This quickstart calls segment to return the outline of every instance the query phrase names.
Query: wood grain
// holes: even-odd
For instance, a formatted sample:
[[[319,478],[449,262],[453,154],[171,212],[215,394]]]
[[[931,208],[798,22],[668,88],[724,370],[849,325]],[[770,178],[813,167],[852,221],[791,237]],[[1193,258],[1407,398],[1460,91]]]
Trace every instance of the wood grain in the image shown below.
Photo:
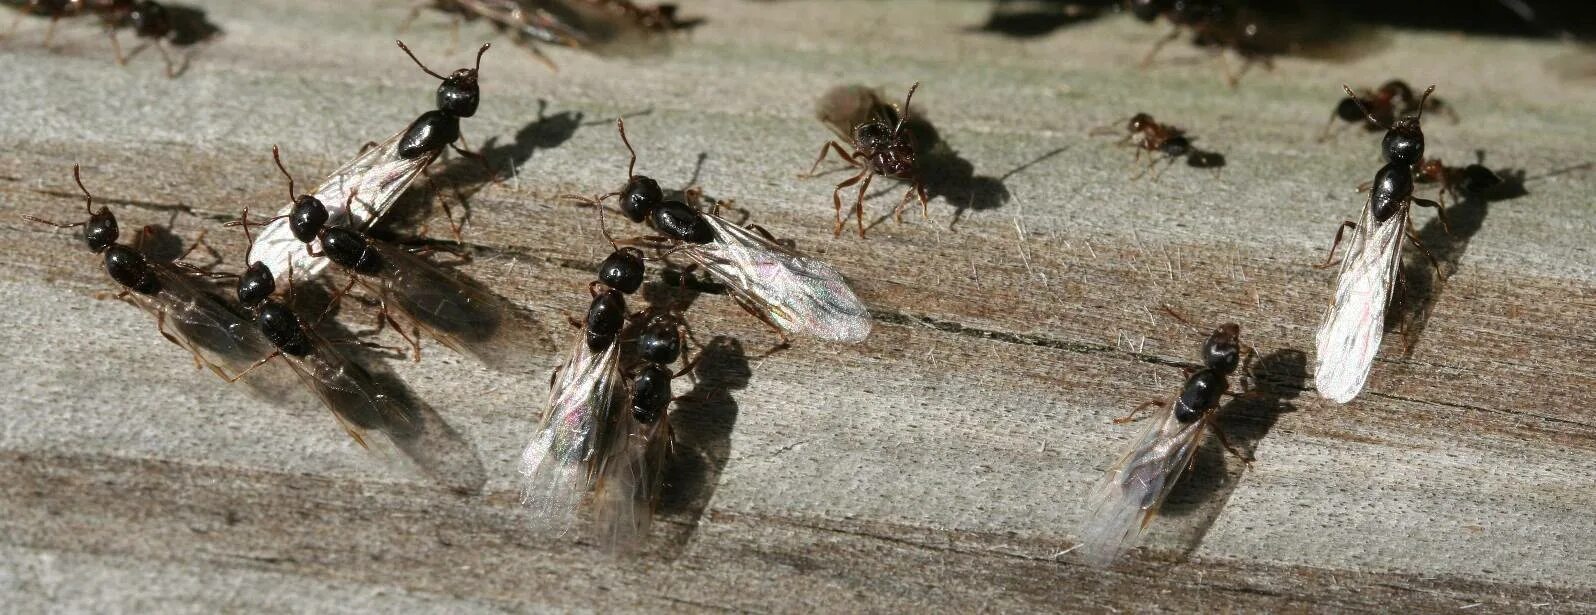
[[[677,189],[694,182],[847,273],[879,319],[875,335],[858,347],[809,343],[763,358],[775,338],[715,292],[692,297],[694,328],[712,348],[690,401],[676,411],[681,446],[655,536],[640,558],[612,560],[578,537],[534,537],[517,509],[515,468],[559,351],[526,358],[528,376],[503,376],[431,345],[420,363],[386,363],[437,415],[454,462],[442,477],[358,450],[313,403],[262,401],[199,370],[135,308],[94,297],[111,285],[75,236],[21,221],[21,214],[66,217],[79,205],[70,164],[128,228],[157,223],[188,239],[202,230],[233,268],[243,239],[221,225],[245,205],[272,210],[284,189],[268,154],[275,142],[304,183],[330,171],[368,140],[385,138],[430,104],[434,84],[392,46],[405,3],[226,2],[206,4],[223,37],[195,49],[186,75],[166,81],[152,52],[118,68],[95,28],[64,25],[54,50],[41,49],[42,24],[29,21],[5,42],[0,84],[14,96],[0,128],[1,359],[8,383],[0,432],[0,600],[24,610],[272,610],[1067,611],[1228,609],[1250,611],[1596,610],[1596,426],[1585,406],[1596,387],[1596,276],[1588,144],[1596,137],[1596,89],[1557,77],[1547,62],[1570,51],[1555,43],[1392,31],[1380,50],[1344,64],[1288,59],[1229,90],[1207,55],[1176,45],[1148,72],[1130,69],[1157,32],[1116,16],[1024,40],[968,31],[986,18],[980,3],[695,1],[683,11],[706,18],[665,57],[629,62],[554,50],[557,74],[479,25],[463,24],[452,52],[448,18],[424,14],[403,37],[434,68],[463,64],[479,39],[496,41],[483,63],[483,107],[463,131],[514,177],[492,184],[468,161],[446,160],[433,173],[469,197],[465,272],[539,317],[558,345],[605,247],[591,212],[556,197],[614,189],[626,160],[611,123],[625,114],[642,171]],[[1517,198],[1454,204],[1451,237],[1425,211],[1417,221],[1450,275],[1441,281],[1411,261],[1403,336],[1389,336],[1364,395],[1345,407],[1319,401],[1305,367],[1334,273],[1316,268],[1336,224],[1362,205],[1352,188],[1377,168],[1375,137],[1351,130],[1322,145],[1314,139],[1343,82],[1372,85],[1389,77],[1436,83],[1463,120],[1426,122],[1431,154],[1524,173]],[[1264,398],[1227,404],[1222,426],[1258,459],[1245,469],[1210,443],[1135,557],[1110,572],[1082,567],[1069,556],[1085,490],[1136,429],[1108,422],[1145,399],[1172,394],[1203,337],[1160,313],[1166,304],[1204,326],[1235,320],[1257,350]],[[829,86],[857,81],[896,91],[919,79],[924,111],[960,158],[934,179],[931,218],[876,223],[868,240],[830,236],[830,186],[845,176],[797,180],[829,133],[812,118],[812,100]],[[1186,128],[1229,161],[1220,173],[1175,165],[1156,180],[1129,181],[1131,152],[1089,132],[1142,110]],[[446,228],[420,187],[387,230],[402,237]],[[868,213],[884,216],[899,191],[882,189]]]

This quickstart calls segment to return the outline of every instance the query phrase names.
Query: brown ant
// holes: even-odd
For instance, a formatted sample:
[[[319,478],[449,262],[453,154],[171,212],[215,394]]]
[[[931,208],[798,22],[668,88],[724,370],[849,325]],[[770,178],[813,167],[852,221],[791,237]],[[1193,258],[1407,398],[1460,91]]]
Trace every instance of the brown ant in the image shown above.
[[[1172,164],[1176,159],[1186,158],[1190,166],[1205,168],[1224,166],[1224,159],[1222,155],[1197,149],[1191,143],[1184,130],[1171,125],[1159,123],[1148,113],[1138,113],[1126,121],[1125,128],[1128,134],[1119,141],[1136,147],[1136,162],[1140,160],[1143,150],[1149,153],[1149,164],[1132,178],[1140,177],[1160,161]],[[1112,128],[1095,130],[1094,134],[1112,133]]]
[[[910,102],[920,83],[916,82],[910,88],[895,123],[881,117],[876,117],[852,127],[852,153],[835,139],[825,143],[811,169],[800,177],[815,177],[817,169],[831,151],[835,151],[845,162],[860,169],[858,174],[836,185],[833,196],[836,216],[833,236],[839,236],[847,218],[842,211],[841,190],[862,182],[858,190],[854,211],[860,237],[866,236],[863,221],[863,199],[874,176],[879,175],[909,182],[910,186],[893,211],[894,220],[901,222],[901,216],[911,197],[918,197],[923,216],[928,217],[928,196],[916,168],[917,145],[912,132],[903,128],[910,112]]]
[[[1334,110],[1319,138],[1321,142],[1329,137],[1332,129],[1338,119],[1348,124],[1362,123],[1366,130],[1373,131],[1384,130],[1383,125],[1390,125],[1398,117],[1414,114],[1420,110],[1420,106],[1427,111],[1443,113],[1456,123],[1457,117],[1451,107],[1438,98],[1416,99],[1412,88],[1402,80],[1390,80],[1374,90],[1360,89],[1356,98],[1343,97]],[[1369,118],[1378,119],[1380,123],[1371,122]]]
[[[1447,166],[1440,159],[1427,158],[1420,161],[1414,168],[1414,183],[1439,184],[1437,199],[1441,205],[1445,205],[1445,196],[1450,193],[1456,202],[1461,195],[1480,194],[1488,191],[1503,183],[1502,178],[1482,164],[1472,164],[1462,167]]]

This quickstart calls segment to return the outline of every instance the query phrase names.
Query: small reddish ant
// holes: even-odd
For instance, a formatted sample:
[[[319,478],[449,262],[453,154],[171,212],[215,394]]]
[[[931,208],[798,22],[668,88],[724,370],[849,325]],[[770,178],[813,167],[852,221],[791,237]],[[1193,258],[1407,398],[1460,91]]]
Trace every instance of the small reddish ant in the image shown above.
[[[1137,113],[1126,122],[1125,127],[1128,133],[1119,143],[1128,143],[1136,147],[1136,161],[1140,160],[1143,151],[1150,153],[1148,165],[1132,178],[1139,178],[1160,161],[1172,164],[1176,159],[1187,158],[1190,166],[1206,168],[1224,166],[1224,158],[1221,154],[1201,151],[1193,146],[1183,130],[1174,126],[1160,123],[1147,113]],[[1111,128],[1095,130],[1094,135],[1115,131]]]
[[[916,168],[917,145],[912,132],[903,128],[910,113],[910,102],[920,83],[916,82],[910,88],[895,122],[879,114],[853,126],[851,135],[839,135],[852,140],[852,153],[835,139],[825,143],[811,169],[800,177],[814,177],[819,166],[833,150],[846,162],[860,169],[856,175],[836,185],[833,196],[836,216],[833,236],[839,236],[847,220],[842,210],[841,190],[860,183],[854,208],[860,238],[866,236],[863,221],[863,199],[874,176],[879,175],[908,182],[910,186],[893,212],[895,220],[901,222],[901,216],[911,197],[918,197],[923,216],[928,216],[928,196]]]

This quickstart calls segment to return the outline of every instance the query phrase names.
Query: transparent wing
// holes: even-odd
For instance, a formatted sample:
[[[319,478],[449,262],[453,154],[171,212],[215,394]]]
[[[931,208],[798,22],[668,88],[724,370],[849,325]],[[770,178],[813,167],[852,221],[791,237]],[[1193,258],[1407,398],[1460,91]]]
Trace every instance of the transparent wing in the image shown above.
[[[654,423],[645,425],[635,420],[630,412],[616,412],[616,426],[611,431],[611,443],[601,461],[594,490],[593,505],[596,531],[602,544],[614,553],[633,551],[648,534],[662,481],[670,437],[668,418],[663,415]]]
[[[365,369],[342,354],[330,342],[307,330],[313,351],[302,357],[283,355],[287,362],[339,421],[352,438],[364,447],[372,445],[365,433],[369,430],[376,430],[397,438],[410,437],[416,426],[416,410],[403,404],[402,397],[386,393]]]
[[[1108,566],[1124,550],[1133,545],[1189,464],[1205,430],[1206,421],[1198,420],[1183,424],[1175,418],[1172,402],[1153,415],[1147,428],[1090,492],[1085,520],[1080,531],[1081,553],[1084,560],[1095,566]]]
[[[547,350],[548,342],[539,335],[540,327],[506,301],[474,283],[446,271],[407,250],[374,239],[371,243],[383,259],[386,268],[378,278],[391,304],[444,345],[496,369],[509,370],[524,368],[529,355]]]
[[[872,327],[872,319],[867,308],[852,292],[842,274],[823,262],[794,252],[748,229],[731,223],[715,215],[704,213],[704,217],[715,230],[716,239],[708,243],[683,246],[682,251],[730,288],[740,302],[762,314],[782,330],[833,341],[858,342],[866,338]]]
[[[181,346],[198,356],[211,370],[224,378],[229,378],[242,372],[257,361],[271,354],[274,348],[251,319],[247,319],[231,309],[204,284],[167,263],[149,262],[161,288],[154,296],[135,293],[127,294],[139,306],[158,318],[162,330]]]
[[[1375,220],[1370,207],[1366,205],[1358,228],[1354,230],[1342,263],[1334,298],[1317,333],[1317,349],[1315,359],[1315,384],[1321,396],[1343,404],[1352,400],[1364,386],[1375,354],[1381,343],[1386,311],[1400,263],[1399,257],[1407,213],[1403,210],[1382,223]]]
[[[668,21],[660,21],[658,13],[625,0],[456,0],[459,7],[488,19],[496,25],[533,41],[579,49],[607,56],[643,56],[668,51],[670,41],[663,35],[672,27]]]
[[[852,84],[833,87],[822,95],[816,105],[816,117],[846,143],[852,143],[854,127],[872,120],[880,120],[894,126],[898,120],[898,111],[894,106],[884,101],[879,92],[864,85]]]
[[[602,352],[593,352],[587,346],[584,335],[578,335],[574,343],[575,348],[553,382],[548,403],[538,429],[522,455],[520,472],[524,475],[522,502],[532,513],[537,523],[549,529],[564,531],[573,524],[582,497],[591,490],[599,449],[604,440],[604,428],[610,421],[620,379],[617,344],[613,343]]]
[[[398,155],[399,140],[409,128],[408,124],[405,129],[356,157],[329,175],[312,193],[328,210],[330,222],[363,231],[387,211],[423,169],[437,157],[438,153],[434,152],[408,159]],[[296,276],[302,279],[314,278],[329,263],[328,259],[313,257],[307,253],[305,244],[299,241],[290,230],[287,218],[279,218],[262,227],[250,249],[248,262],[263,261],[276,275],[279,286],[286,283],[290,264]],[[293,210],[290,202],[277,212],[277,216],[285,216]],[[311,248],[320,253],[318,240],[311,243]],[[351,193],[357,196],[349,208]]]

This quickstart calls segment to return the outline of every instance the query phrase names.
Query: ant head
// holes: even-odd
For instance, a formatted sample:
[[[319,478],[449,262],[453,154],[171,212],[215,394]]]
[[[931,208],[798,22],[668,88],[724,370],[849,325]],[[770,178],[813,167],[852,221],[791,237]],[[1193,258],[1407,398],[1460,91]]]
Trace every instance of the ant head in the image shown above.
[[[672,363],[680,357],[682,348],[682,336],[679,317],[669,312],[653,316],[638,336],[638,356],[646,362],[663,365]]]
[[[1382,142],[1382,152],[1388,162],[1411,165],[1417,164],[1423,156],[1425,144],[1421,124],[1422,113],[1426,102],[1436,86],[1431,85],[1421,97],[1418,106],[1418,113],[1413,116],[1400,119],[1390,127]]]
[[[329,218],[329,213],[324,204],[317,198],[309,194],[297,196],[289,216],[289,227],[294,236],[303,243],[311,243],[324,228]]]
[[[236,290],[237,297],[241,304],[248,308],[253,308],[269,298],[275,291],[275,275],[264,262],[256,261],[248,266],[244,272],[240,275]]]
[[[128,18],[136,34],[141,37],[150,38],[163,38],[172,32],[173,26],[169,15],[165,7],[156,2],[148,0],[141,0],[133,4],[128,14]]]
[[[1131,132],[1139,132],[1155,125],[1156,123],[1153,117],[1146,113],[1137,113],[1128,120],[1127,125],[1127,130]]]
[[[1169,4],[1168,0],[1130,0],[1127,2],[1130,12],[1139,20],[1148,23],[1155,21],[1160,14],[1169,8]]]
[[[478,51],[475,67],[458,69],[446,78],[423,65],[402,41],[396,41],[399,47],[426,73],[442,81],[436,93],[435,101],[438,109],[458,117],[472,117],[477,109],[480,99],[478,80],[481,56],[490,48],[491,43],[485,43]]]
[[[644,254],[639,248],[629,246],[620,248],[607,257],[601,264],[598,271],[598,278],[603,284],[626,294],[634,293],[641,285],[644,279],[646,270]]]
[[[853,137],[855,147],[862,152],[871,153],[888,149],[894,141],[894,129],[882,121],[871,121],[855,126]]]
[[[642,222],[664,199],[663,191],[654,179],[641,175],[632,175],[622,191],[619,205],[624,215],[634,222]]]
[[[85,196],[85,207],[89,214],[89,218],[83,223],[85,241],[93,253],[102,253],[119,239],[119,226],[116,219],[109,209],[102,206],[97,212],[92,206],[92,196],[81,181],[79,165],[74,165],[73,172],[74,179],[78,186]]]
[[[1234,371],[1240,362],[1241,346],[1239,339],[1239,325],[1232,323],[1226,323],[1217,328],[1204,343],[1202,350],[1202,356],[1205,367],[1224,374],[1228,374]]]

